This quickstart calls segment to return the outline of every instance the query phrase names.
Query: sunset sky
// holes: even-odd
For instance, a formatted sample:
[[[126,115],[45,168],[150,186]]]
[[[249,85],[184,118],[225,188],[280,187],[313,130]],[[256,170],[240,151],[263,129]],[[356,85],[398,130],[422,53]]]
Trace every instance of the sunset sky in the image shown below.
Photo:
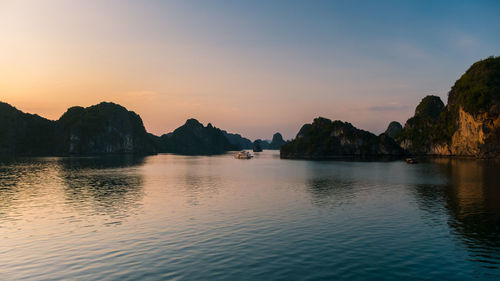
[[[44,1],[0,0],[0,101],[9,103],[21,110],[57,120],[68,107],[76,105],[87,106],[106,101],[118,103],[140,114],[148,131],[158,135],[171,131],[191,117],[250,138],[270,138],[277,130],[287,138],[293,138],[301,126],[318,116],[348,121],[360,128],[380,134],[392,119],[404,123],[420,100],[427,94],[438,94],[444,101],[451,86],[472,63],[492,55],[500,56],[500,1],[412,1],[346,1],[62,1]]]

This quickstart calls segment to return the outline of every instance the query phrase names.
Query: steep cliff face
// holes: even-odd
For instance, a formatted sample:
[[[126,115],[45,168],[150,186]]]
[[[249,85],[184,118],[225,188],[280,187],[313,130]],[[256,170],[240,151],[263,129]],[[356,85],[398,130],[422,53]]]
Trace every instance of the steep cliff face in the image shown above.
[[[104,102],[97,105],[86,108],[80,107],[71,107],[57,122],[58,130],[61,135],[60,142],[61,150],[61,154],[76,155],[109,154],[120,153],[151,154],[156,152],[155,146],[146,131],[140,117],[134,113],[117,104]]]
[[[366,131],[357,129],[349,123],[340,121],[332,121],[322,117],[314,119],[313,124],[307,124],[302,127],[295,139],[281,146],[280,155],[283,158],[323,159],[351,157],[367,158],[385,156],[403,156],[405,152],[393,139],[385,134],[378,136]]]
[[[459,111],[456,130],[452,137],[450,148],[451,154],[456,155],[475,156],[483,158],[496,158],[500,156],[500,117],[497,115],[493,115],[486,112],[481,114],[473,115],[460,108]]]
[[[483,158],[500,158],[500,57],[492,57],[475,63],[456,82],[450,92],[448,97],[447,114],[452,117],[453,132],[449,141],[449,148],[452,155],[473,156]]]
[[[448,104],[444,107],[440,106],[438,102],[421,103],[417,108],[414,116],[408,120],[402,133],[398,135],[397,139],[401,146],[416,154],[468,156],[483,158],[500,158],[500,57],[492,57],[475,63],[455,82],[448,95]],[[427,117],[422,117],[422,112],[428,112]]]

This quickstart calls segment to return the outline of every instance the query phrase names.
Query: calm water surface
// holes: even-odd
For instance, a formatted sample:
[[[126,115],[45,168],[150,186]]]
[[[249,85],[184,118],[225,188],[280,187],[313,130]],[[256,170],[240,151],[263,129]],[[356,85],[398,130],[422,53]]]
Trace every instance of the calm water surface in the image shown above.
[[[230,154],[213,157],[192,157],[161,155],[143,158],[125,157],[85,158],[47,158],[21,159],[0,163],[0,280],[340,280],[500,280],[500,163],[471,160],[438,159],[415,165],[408,165],[403,162],[323,162],[280,160],[277,152],[266,151],[249,160],[235,160]]]

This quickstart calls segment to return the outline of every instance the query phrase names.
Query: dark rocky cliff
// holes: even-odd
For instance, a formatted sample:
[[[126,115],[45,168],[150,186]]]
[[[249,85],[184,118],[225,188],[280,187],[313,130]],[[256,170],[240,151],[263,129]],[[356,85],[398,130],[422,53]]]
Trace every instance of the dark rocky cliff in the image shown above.
[[[315,119],[312,124],[305,124],[300,130],[295,139],[287,143],[281,147],[280,154],[281,158],[302,159],[327,159],[352,157],[361,158],[367,158],[385,156],[401,156],[405,154],[404,150],[391,138],[384,134],[378,136],[366,131],[357,129],[349,123],[340,121],[333,121],[320,117]]]
[[[384,133],[388,136],[394,139],[398,135],[400,134],[403,129],[403,127],[400,123],[396,121],[392,121],[388,126],[388,127]]]
[[[48,120],[37,115],[26,114],[5,103],[0,103],[0,156],[36,156],[59,155],[87,155],[125,153],[142,154],[152,154],[156,152],[156,147],[147,133],[139,116],[133,112],[127,110],[123,107],[112,103],[104,103],[86,108],[80,107],[72,107],[57,121]]]
[[[275,150],[279,150],[283,144],[284,145],[286,142],[285,140],[284,142],[282,135],[278,132],[274,134],[271,142],[269,146],[269,149]]]
[[[195,119],[188,119],[184,125],[178,128],[171,133],[161,136],[161,152],[173,153],[187,155],[212,155],[225,153],[226,151],[237,150],[240,148],[230,143],[229,141],[221,130],[209,124],[206,127]]]
[[[414,116],[408,119],[403,129],[396,137],[401,146],[414,154],[420,154],[425,153],[430,150],[436,138],[437,126],[439,122],[440,114],[444,108],[444,104],[438,96],[429,95],[429,96],[424,97],[416,108]]]
[[[20,111],[8,104],[0,102],[0,156],[11,156],[22,155],[26,156],[47,155],[53,155],[57,153],[56,136],[56,122],[41,117],[37,115],[28,114]]]
[[[248,149],[252,149],[253,145],[252,141],[248,139],[243,137],[239,134],[228,133],[227,131],[221,130],[224,135],[228,140],[237,150]]]
[[[155,153],[156,149],[146,130],[140,117],[135,113],[117,104],[104,102],[87,108],[79,107],[72,107],[65,112],[57,122],[58,130],[60,135],[61,147],[61,153],[71,155],[86,155],[99,154],[122,153],[145,154]]]

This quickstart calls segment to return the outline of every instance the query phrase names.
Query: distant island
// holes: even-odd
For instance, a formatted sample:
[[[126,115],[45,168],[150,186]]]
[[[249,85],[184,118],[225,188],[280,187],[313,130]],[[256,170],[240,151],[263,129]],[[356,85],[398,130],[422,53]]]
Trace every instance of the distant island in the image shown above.
[[[186,155],[213,155],[225,153],[231,151],[253,148],[253,142],[237,134],[229,133],[209,124],[205,126],[195,119],[188,119],[185,124],[171,132],[158,137],[147,132],[139,115],[115,103],[105,102],[85,108],[77,106],[69,108],[56,122],[39,116],[22,112],[7,103],[0,102],[0,157],[25,156],[80,156],[110,154],[130,154],[149,155],[159,153],[170,153]],[[278,149],[283,142],[279,137],[273,138],[272,149]],[[265,142],[265,149],[270,148],[271,144]],[[282,136],[278,133],[274,136]]]
[[[370,158],[384,156],[401,156],[405,155],[405,151],[390,137],[385,134],[378,136],[366,131],[355,128],[352,124],[340,121],[333,121],[320,117],[315,119],[312,124],[305,124],[300,130],[295,139],[282,146],[280,153],[281,158],[296,159],[330,159],[356,157],[363,158]]]
[[[448,104],[444,105],[439,97],[430,95],[425,97],[416,108],[414,116],[408,119],[404,127],[396,121],[390,123],[385,133],[377,136],[365,131],[357,129],[348,123],[340,121],[332,121],[320,117],[315,119],[312,124],[305,124],[300,130],[295,138],[281,147],[280,156],[284,158],[295,159],[325,159],[349,156],[355,157],[420,155],[453,156],[462,156],[482,158],[500,158],[500,57],[491,57],[475,63],[460,77],[452,87],[448,95]]]
[[[173,153],[185,155],[211,155],[224,153],[227,151],[237,150],[241,149],[241,144],[235,143],[231,143],[222,130],[212,126],[210,123],[206,126],[205,126],[195,119],[188,119],[184,125],[178,128],[171,133],[163,135],[159,138],[159,151],[162,152]]]
[[[346,122],[318,117],[310,124],[304,124],[293,140],[286,142],[280,133],[275,133],[270,141],[258,139],[253,142],[237,134],[229,133],[210,124],[205,126],[195,119],[188,119],[185,124],[171,132],[160,136],[156,136],[147,132],[139,115],[115,103],[105,102],[85,108],[76,106],[68,109],[58,120],[52,121],[39,116],[22,112],[7,103],[0,102],[0,156],[56,156],[116,154],[134,154],[149,155],[163,152],[187,155],[214,155],[242,149],[252,149],[257,152],[266,149],[279,149],[281,158],[294,159],[331,159],[349,157],[371,158],[376,157],[403,157],[407,155],[463,156],[483,158],[500,158],[500,57],[491,57],[475,63],[458,79],[449,92],[447,105],[443,103],[439,97],[431,95],[424,97],[415,110],[414,116],[408,119],[404,126],[395,121],[391,122],[385,132],[378,136],[367,131],[361,130]]]

